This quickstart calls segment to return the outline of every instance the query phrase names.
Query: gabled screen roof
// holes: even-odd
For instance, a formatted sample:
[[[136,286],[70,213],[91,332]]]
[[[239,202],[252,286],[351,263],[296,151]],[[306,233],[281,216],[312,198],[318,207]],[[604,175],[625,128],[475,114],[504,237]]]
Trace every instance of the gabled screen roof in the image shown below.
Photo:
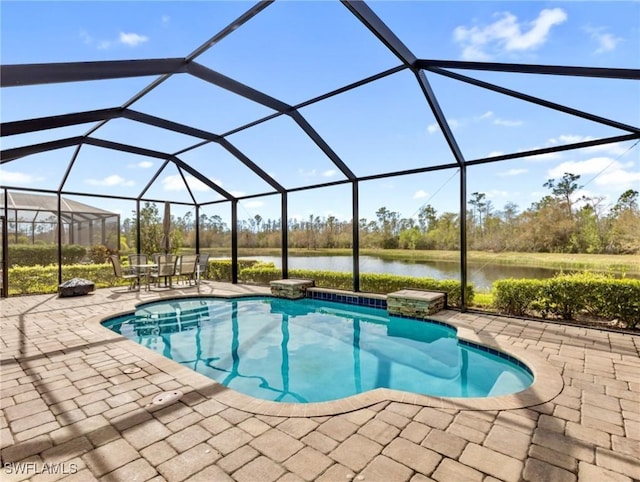
[[[577,170],[587,167],[595,148],[631,144],[622,157],[610,157],[621,170],[615,192],[640,176],[640,159],[635,145],[640,137],[640,33],[637,28],[639,2],[607,2],[606,7],[572,1],[550,9],[544,2],[491,3],[377,2],[266,2],[254,4],[239,2],[88,2],[4,3],[2,21],[2,149],[0,163],[0,186],[49,192],[98,194],[126,199],[159,199],[200,204],[444,170],[497,161],[527,163],[528,176],[516,192],[527,191],[526,182],[539,186],[557,166],[539,161],[573,162]],[[415,183],[405,189],[427,192]],[[573,157],[560,159],[562,152],[574,153]]]

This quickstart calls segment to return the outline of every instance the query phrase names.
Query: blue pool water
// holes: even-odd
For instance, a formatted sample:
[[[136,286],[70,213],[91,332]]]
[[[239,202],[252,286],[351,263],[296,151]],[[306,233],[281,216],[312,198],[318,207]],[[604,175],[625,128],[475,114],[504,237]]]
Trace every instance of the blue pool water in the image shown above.
[[[457,340],[454,328],[434,323],[388,316],[386,310],[306,299],[292,301],[268,297],[234,299],[196,298],[163,301],[140,306],[135,313],[106,320],[104,326],[131,339],[228,387],[257,398],[276,401],[305,403],[333,400],[382,387],[429,395],[452,397],[486,397],[518,392],[528,387],[533,380],[530,370],[509,357]]]

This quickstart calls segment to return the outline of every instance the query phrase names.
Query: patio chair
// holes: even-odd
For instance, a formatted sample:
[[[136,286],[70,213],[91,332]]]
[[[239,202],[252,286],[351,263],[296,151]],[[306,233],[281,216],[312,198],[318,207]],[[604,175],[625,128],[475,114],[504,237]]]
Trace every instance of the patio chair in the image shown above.
[[[178,261],[178,257],[171,255],[154,255],[154,264],[157,264],[157,268],[150,272],[150,277],[155,280],[156,286],[159,286],[161,277],[165,279],[165,287],[168,279],[169,287],[172,288],[172,277],[176,275],[176,266]]]
[[[179,257],[179,259],[176,274],[179,279],[182,278],[191,285],[191,281],[197,282],[195,278],[198,264],[198,254],[187,254]]]
[[[113,266],[114,272],[115,277],[118,278],[128,280],[130,281],[129,290],[133,289],[138,285],[139,287],[139,273],[134,271],[129,268],[122,268],[120,261],[120,257],[117,255],[112,255],[108,257]]]
[[[148,256],[145,254],[129,254],[128,256],[129,264],[132,265],[140,265],[147,264],[148,262]]]
[[[209,263],[208,265],[210,254],[208,253],[200,253],[198,260],[198,273],[199,273],[197,282],[199,282],[200,278],[208,279],[209,275]]]

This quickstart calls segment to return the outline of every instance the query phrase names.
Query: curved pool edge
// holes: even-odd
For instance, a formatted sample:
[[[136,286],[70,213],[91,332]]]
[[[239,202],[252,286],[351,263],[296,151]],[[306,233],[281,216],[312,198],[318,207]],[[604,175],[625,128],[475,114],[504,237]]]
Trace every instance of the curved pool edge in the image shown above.
[[[559,395],[565,385],[559,371],[540,355],[495,339],[487,340],[480,336],[460,320],[455,320],[455,314],[439,320],[437,314],[432,318],[457,330],[457,337],[473,344],[483,345],[503,352],[527,365],[535,377],[533,383],[523,391],[512,394],[493,397],[465,398],[436,397],[384,388],[380,388],[338,400],[301,404],[276,402],[254,398],[226,387],[211,379],[157,353],[103,326],[102,322],[111,318],[131,313],[139,306],[168,299],[160,298],[143,302],[135,301],[123,303],[122,310],[106,317],[102,315],[89,318],[84,324],[86,328],[103,335],[111,335],[106,341],[125,345],[127,350],[171,377],[182,386],[181,390],[186,394],[192,392],[206,398],[210,398],[229,407],[257,415],[288,417],[307,417],[337,415],[361,409],[384,402],[398,402],[433,408],[480,411],[518,409],[546,403]],[[155,393],[138,400],[142,407],[153,410],[149,404]],[[204,296],[214,298],[230,298],[260,296],[253,294],[236,296]],[[175,299],[202,297],[203,295],[173,297]]]

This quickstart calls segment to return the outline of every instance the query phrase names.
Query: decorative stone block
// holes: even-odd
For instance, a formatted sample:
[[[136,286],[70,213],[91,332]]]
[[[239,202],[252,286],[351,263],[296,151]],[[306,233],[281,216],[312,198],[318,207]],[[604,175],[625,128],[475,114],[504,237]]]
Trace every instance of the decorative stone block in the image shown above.
[[[306,289],[314,286],[314,280],[296,279],[283,279],[281,280],[275,280],[270,282],[271,293],[272,295],[280,298],[295,299],[306,298]]]
[[[59,297],[67,297],[85,295],[90,292],[95,290],[94,282],[85,279],[79,278],[73,278],[59,285]]]
[[[445,293],[437,292],[413,290],[406,289],[387,294],[387,310],[390,315],[398,315],[419,318],[427,318],[431,315],[445,308],[446,302],[446,297]]]

